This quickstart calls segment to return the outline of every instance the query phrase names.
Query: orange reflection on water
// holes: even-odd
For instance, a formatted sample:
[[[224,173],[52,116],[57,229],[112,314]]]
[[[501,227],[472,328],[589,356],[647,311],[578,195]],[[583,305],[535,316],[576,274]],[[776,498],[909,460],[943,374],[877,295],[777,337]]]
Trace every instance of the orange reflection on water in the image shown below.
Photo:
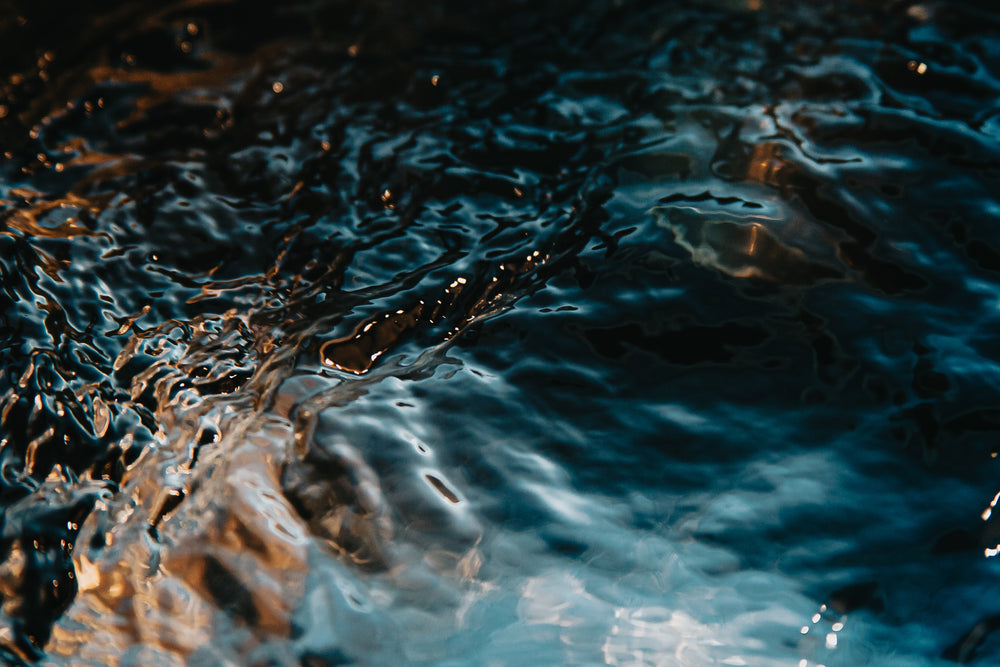
[[[42,199],[42,193],[19,190],[14,190],[14,194],[25,198],[29,203],[27,207],[10,209],[4,220],[7,227],[34,237],[53,238],[71,238],[77,236],[95,236],[99,234],[80,224],[77,217],[70,215],[59,221],[58,211],[84,211],[92,215],[98,214],[110,200],[110,195],[86,198],[71,193],[52,199]],[[0,201],[4,205],[12,205],[11,201]]]
[[[172,470],[171,477],[186,479],[171,461],[174,455],[165,450],[129,472],[137,478],[124,481],[130,502],[107,515],[100,508],[88,519],[81,533],[89,545],[96,537],[106,545],[101,549],[81,548],[73,555],[79,593],[62,620],[56,624],[46,649],[53,655],[89,664],[113,665],[129,663],[128,650],[140,644],[150,659],[139,659],[140,664],[190,664],[195,656],[212,654],[212,640],[229,633],[250,631],[245,638],[234,643],[249,653],[275,636],[289,637],[292,613],[303,597],[310,539],[280,490],[280,462],[289,433],[288,423],[266,425],[233,441],[224,459],[207,460],[199,483],[216,488],[199,500],[184,500],[173,513],[161,519],[162,480],[156,469]],[[148,521],[128,521],[147,515]]]
[[[424,307],[423,302],[407,310],[398,310],[367,321],[358,326],[352,334],[344,337],[326,342],[321,348],[320,353],[322,364],[359,375],[369,371],[377,359],[396,343],[404,333],[415,327]]]

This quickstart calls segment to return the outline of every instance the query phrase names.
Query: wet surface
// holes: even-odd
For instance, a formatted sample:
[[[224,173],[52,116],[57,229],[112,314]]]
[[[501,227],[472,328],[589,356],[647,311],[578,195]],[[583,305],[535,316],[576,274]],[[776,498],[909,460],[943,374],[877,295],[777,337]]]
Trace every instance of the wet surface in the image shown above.
[[[704,2],[339,3],[96,3],[54,18],[45,3],[14,3],[0,20],[0,505],[0,655],[11,664],[515,664],[990,665],[1000,660],[997,553],[1000,314],[1000,13],[987,2]]]

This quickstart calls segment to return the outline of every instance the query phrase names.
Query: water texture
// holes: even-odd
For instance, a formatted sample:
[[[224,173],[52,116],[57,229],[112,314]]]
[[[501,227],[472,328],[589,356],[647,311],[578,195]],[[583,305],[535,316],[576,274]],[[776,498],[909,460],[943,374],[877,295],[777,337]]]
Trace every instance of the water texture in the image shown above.
[[[1000,12],[992,3],[860,0],[668,2],[192,1],[4,4],[0,24],[0,655],[9,664],[122,665],[546,664],[814,666],[996,664],[1000,661],[1000,528],[991,513],[1000,496]]]

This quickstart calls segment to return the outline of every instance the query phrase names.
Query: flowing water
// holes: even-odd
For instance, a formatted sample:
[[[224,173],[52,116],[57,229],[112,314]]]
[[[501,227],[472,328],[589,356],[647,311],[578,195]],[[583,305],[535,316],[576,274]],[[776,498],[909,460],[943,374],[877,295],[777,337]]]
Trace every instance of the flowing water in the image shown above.
[[[719,0],[714,2],[306,0],[292,3],[181,0],[170,2],[6,3],[0,15],[0,418],[0,658],[12,664],[94,665],[573,664],[654,665],[993,665],[1000,662],[1000,526],[992,517],[1000,476],[1000,12],[991,1]]]

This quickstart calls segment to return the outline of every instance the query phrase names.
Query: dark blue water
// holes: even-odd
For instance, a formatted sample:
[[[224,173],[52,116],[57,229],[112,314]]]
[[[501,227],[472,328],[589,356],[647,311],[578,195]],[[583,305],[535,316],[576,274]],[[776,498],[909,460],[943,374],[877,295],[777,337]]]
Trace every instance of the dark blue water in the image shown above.
[[[992,665],[1000,663],[1000,529],[991,513],[1000,489],[1000,15],[991,2],[717,0],[712,2],[247,2],[95,3],[70,9],[15,1],[0,13],[0,481],[0,655],[5,662],[79,665],[588,664],[637,665]]]

